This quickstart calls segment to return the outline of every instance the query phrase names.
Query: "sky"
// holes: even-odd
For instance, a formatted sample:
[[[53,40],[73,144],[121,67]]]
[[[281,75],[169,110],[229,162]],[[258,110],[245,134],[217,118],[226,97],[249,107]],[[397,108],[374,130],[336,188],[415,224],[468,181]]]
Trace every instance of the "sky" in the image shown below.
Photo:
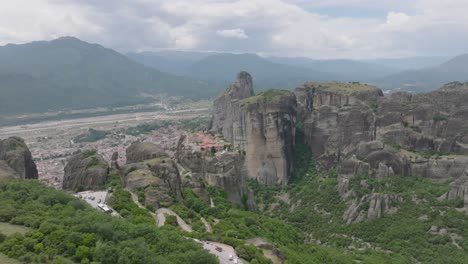
[[[64,36],[74,36],[86,41],[103,45],[121,52],[171,50],[237,52],[246,52],[269,56],[300,56],[321,59],[343,58],[362,59],[424,56],[450,56],[468,52],[468,0],[14,0],[0,0],[0,45],[11,43],[24,43],[39,40],[49,40]]]

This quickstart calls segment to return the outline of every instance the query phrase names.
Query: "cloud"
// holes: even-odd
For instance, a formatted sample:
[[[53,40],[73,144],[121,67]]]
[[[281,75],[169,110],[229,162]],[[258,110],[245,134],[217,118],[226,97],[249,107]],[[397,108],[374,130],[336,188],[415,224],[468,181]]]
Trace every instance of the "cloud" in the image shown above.
[[[387,20],[384,26],[389,30],[404,30],[404,28],[408,26],[408,25],[411,21],[411,17],[404,13],[400,12],[389,12],[387,16]]]
[[[247,39],[248,37],[248,36],[243,29],[237,28],[235,29],[229,29],[221,30],[217,30],[216,33],[217,34],[222,37],[228,38]]]
[[[0,44],[29,42],[35,40],[50,39],[65,35],[72,35],[87,41],[98,43],[122,51],[171,49],[252,52],[281,56],[306,56],[316,58],[362,58],[452,54],[466,52],[468,41],[468,20],[464,19],[468,0],[417,0],[413,1],[399,0],[319,0],[315,1],[297,0],[124,0],[106,1],[82,0],[17,0],[2,4],[0,11]],[[361,16],[356,11],[352,16],[341,12],[348,8],[366,13]],[[332,15],[334,9],[341,10]]]

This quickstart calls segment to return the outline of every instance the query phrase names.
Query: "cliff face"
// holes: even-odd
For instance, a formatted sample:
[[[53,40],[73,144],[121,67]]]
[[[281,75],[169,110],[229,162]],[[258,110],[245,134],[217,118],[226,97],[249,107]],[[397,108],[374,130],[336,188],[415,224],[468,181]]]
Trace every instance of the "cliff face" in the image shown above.
[[[464,198],[465,182],[463,175],[468,167],[468,122],[468,106],[465,102],[468,98],[468,84],[451,83],[434,92],[414,95],[406,93],[395,93],[385,98],[380,90],[371,86],[355,83],[308,83],[295,90],[298,104],[298,117],[305,136],[305,142],[323,167],[338,166],[338,191],[343,200],[347,202],[348,208],[343,216],[344,220],[349,223],[366,219],[377,218],[396,211],[401,198],[391,194],[373,193],[359,197],[350,186],[351,179],[357,176],[370,176],[380,180],[392,175],[425,177],[437,181],[453,181],[450,192],[440,199]]]
[[[252,78],[248,72],[240,72],[237,76],[236,81],[218,98],[214,102],[213,114],[211,124],[211,130],[223,134],[228,141],[232,141],[243,130],[239,126],[240,116],[239,101],[254,95]]]
[[[182,200],[181,185],[181,177],[176,162],[172,159],[163,151],[161,147],[152,143],[147,143],[137,142],[129,146],[126,151],[127,157],[127,164],[120,169],[125,187],[134,193],[138,191],[143,191],[145,198],[145,204],[154,208],[167,207],[173,203],[174,199],[178,200]]]
[[[157,158],[166,157],[168,156],[165,152],[160,146],[147,142],[133,142],[126,150],[126,158],[127,164],[132,163],[134,163]]]
[[[241,72],[234,84],[229,87],[225,93],[214,102],[214,109],[211,127],[212,131],[223,133],[224,138],[236,148],[246,155],[245,164],[248,179],[252,178],[269,185],[276,184],[286,184],[293,170],[293,160],[295,136],[296,114],[296,100],[293,93],[286,91],[271,90],[253,96],[252,81],[249,73]]]
[[[217,153],[213,155],[205,151],[180,150],[178,153],[178,163],[182,169],[182,181],[184,186],[192,188],[198,194],[202,197],[205,197],[207,201],[209,200],[205,191],[208,186],[212,186],[225,191],[227,195],[228,200],[239,205],[245,205],[251,209],[255,209],[255,205],[254,200],[247,186],[247,173],[244,166],[245,160],[245,156],[238,152],[231,152]]]
[[[241,102],[242,138],[246,155],[246,164],[247,172],[250,178],[254,178],[263,183],[268,185],[281,184],[287,184],[289,178],[293,171],[296,121],[296,101],[293,93],[286,91],[267,91],[246,99]],[[233,145],[239,145],[234,138]]]
[[[63,189],[66,190],[76,191],[101,189],[104,185],[109,172],[109,168],[108,164],[101,155],[97,154],[95,151],[89,150],[75,155],[69,159],[67,164],[64,169]]]
[[[38,179],[38,173],[36,165],[33,160],[31,153],[28,148],[23,139],[16,137],[11,137],[4,140],[0,140],[0,174],[7,178]]]
[[[305,142],[309,145],[314,156],[319,158],[326,167],[336,164],[340,160],[342,156],[354,151],[357,144],[362,141],[369,141],[374,139],[375,135],[375,119],[374,110],[376,102],[383,96],[382,91],[375,87],[363,84],[355,83],[307,83],[302,86],[295,89],[295,93],[298,103],[299,120],[305,137]]]

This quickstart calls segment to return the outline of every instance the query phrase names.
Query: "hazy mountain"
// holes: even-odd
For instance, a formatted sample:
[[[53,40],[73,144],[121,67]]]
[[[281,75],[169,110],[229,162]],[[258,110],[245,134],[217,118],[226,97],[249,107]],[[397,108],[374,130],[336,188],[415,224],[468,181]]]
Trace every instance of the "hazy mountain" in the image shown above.
[[[320,80],[367,81],[379,78],[398,72],[398,69],[373,63],[350,60],[316,60],[298,57],[294,58],[284,57],[263,57],[253,54],[216,53],[202,52],[163,51],[161,52],[152,52],[128,53],[127,56],[136,61],[164,72],[197,78],[227,82],[241,70],[246,70],[252,73],[253,77],[257,80],[256,84],[262,87],[272,85],[277,88],[291,88],[299,82],[314,80],[322,81]],[[285,85],[285,87],[280,87],[280,85]]]
[[[159,70],[164,72],[182,75],[185,74],[189,67],[200,60],[205,58],[216,53],[193,52],[175,51],[161,51],[157,52],[144,52],[136,53],[132,52],[126,54],[129,58],[135,61],[145,65]]]
[[[86,107],[120,105],[144,101],[144,99],[138,96],[142,92],[163,93],[171,95],[190,95],[203,97],[215,94],[215,92],[209,90],[206,82],[202,82],[161,72],[133,61],[119,53],[96,44],[90,44],[72,37],[65,37],[50,41],[42,41],[19,45],[8,45],[0,47],[0,104],[0,113],[10,113],[42,111],[72,107]]]
[[[380,65],[400,70],[400,71],[407,70],[415,70],[423,68],[432,67],[441,64],[451,58],[448,57],[437,56],[435,57],[416,57],[394,58],[385,58],[379,59],[365,60],[362,62],[366,62]]]
[[[464,54],[453,58],[437,66],[416,70],[408,70],[379,79],[375,81],[376,84],[384,88],[393,90],[398,89],[416,92],[433,90],[441,86],[446,83],[456,81],[468,81],[468,54]]]
[[[286,64],[295,66],[308,68],[317,71],[325,72],[342,76],[342,77],[348,81],[366,81],[382,77],[397,72],[398,70],[394,68],[373,63],[351,60],[342,59],[334,60],[315,60],[307,58],[295,57],[287,58],[289,57],[272,57],[267,59],[274,62]]]

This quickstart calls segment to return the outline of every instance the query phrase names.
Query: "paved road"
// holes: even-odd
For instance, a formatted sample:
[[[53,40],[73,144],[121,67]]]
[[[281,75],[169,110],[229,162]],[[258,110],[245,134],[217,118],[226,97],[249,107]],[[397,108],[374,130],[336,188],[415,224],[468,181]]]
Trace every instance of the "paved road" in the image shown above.
[[[202,243],[204,249],[208,251],[210,253],[217,256],[220,262],[220,264],[234,264],[236,259],[238,263],[243,263],[237,256],[235,251],[232,247],[228,245],[215,242],[207,241],[197,241],[196,239],[197,242]],[[222,251],[221,252],[215,249],[217,248],[217,247],[222,249]],[[232,254],[232,260],[229,259]]]

